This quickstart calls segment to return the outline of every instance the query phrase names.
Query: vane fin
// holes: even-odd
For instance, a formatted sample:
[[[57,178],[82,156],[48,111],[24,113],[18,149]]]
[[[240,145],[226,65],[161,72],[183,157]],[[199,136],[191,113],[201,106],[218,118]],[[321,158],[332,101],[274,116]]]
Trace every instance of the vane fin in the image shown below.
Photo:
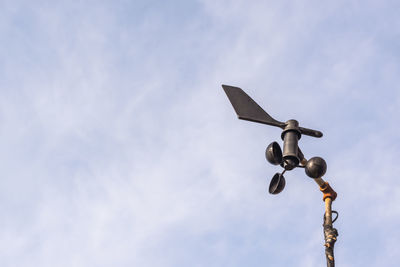
[[[251,121],[279,127],[283,129],[286,124],[282,122],[278,121],[274,119],[265,111],[249,96],[244,92],[241,88],[227,85],[222,85],[223,88],[235,111],[239,119]]]

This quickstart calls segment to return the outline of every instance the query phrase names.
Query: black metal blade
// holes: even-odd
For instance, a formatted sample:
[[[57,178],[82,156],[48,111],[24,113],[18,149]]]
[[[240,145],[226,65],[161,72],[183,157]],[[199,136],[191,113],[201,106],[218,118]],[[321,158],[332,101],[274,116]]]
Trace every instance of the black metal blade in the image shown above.
[[[266,112],[250,97],[241,89],[237,87],[225,85],[222,86],[232,105],[240,120],[241,119],[256,122],[279,127],[283,129],[285,127],[285,123],[278,121],[274,119]]]

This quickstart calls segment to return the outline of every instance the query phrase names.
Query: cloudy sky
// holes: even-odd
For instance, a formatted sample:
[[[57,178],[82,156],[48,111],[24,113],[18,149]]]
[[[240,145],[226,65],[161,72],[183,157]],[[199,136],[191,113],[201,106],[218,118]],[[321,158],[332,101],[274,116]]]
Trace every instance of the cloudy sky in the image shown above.
[[[270,179],[280,169],[267,163],[264,157],[265,147],[274,140],[280,141],[280,129],[238,120],[221,87],[223,83],[241,87],[275,118],[284,121],[295,117],[303,126],[323,131],[324,138],[301,137],[300,145],[306,157],[321,156],[329,163],[326,178],[339,194],[333,206],[341,214],[335,225],[339,232],[335,253],[338,266],[398,266],[398,246],[400,215],[400,133],[399,120],[400,98],[400,4],[396,1],[295,1],[193,0],[37,1],[0,0],[0,7],[0,217],[0,265],[4,267],[51,267],[144,266],[148,267],[205,266],[325,266],[322,227],[323,203],[317,186],[301,169],[286,173],[286,188],[280,195],[269,195],[267,190]]]

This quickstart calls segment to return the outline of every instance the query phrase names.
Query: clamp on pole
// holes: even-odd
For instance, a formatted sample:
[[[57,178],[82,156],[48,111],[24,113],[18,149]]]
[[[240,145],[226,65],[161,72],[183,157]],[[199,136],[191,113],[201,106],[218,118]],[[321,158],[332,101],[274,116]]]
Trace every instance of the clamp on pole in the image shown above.
[[[323,201],[327,200],[325,199],[330,197],[333,202],[336,199],[337,195],[337,194],[332,188],[329,184],[330,183],[326,182],[324,184],[320,186],[320,190],[323,194]]]

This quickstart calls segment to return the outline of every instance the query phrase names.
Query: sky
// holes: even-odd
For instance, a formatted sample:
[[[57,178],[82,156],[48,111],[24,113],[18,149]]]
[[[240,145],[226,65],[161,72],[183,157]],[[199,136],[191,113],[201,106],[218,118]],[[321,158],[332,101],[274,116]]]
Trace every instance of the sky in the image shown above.
[[[242,0],[100,1],[22,1],[0,0],[0,9],[0,261],[1,266],[75,267],[130,266],[162,267],[177,266],[325,266],[322,224],[324,205],[318,187],[300,168],[286,173],[286,188],[278,196],[267,193],[270,180],[280,168],[267,163],[264,154],[266,146],[273,141],[281,142],[279,129],[238,119],[221,86],[225,84],[241,87],[270,114],[278,120],[297,119],[301,126],[323,131],[323,138],[302,137],[299,144],[307,159],[318,155],[327,161],[328,169],[324,177],[339,194],[332,208],[340,213],[335,226],[339,233],[335,249],[337,266],[397,266],[400,213],[400,183],[399,179],[400,131],[398,120],[400,105],[400,26],[398,1],[246,1]]]

